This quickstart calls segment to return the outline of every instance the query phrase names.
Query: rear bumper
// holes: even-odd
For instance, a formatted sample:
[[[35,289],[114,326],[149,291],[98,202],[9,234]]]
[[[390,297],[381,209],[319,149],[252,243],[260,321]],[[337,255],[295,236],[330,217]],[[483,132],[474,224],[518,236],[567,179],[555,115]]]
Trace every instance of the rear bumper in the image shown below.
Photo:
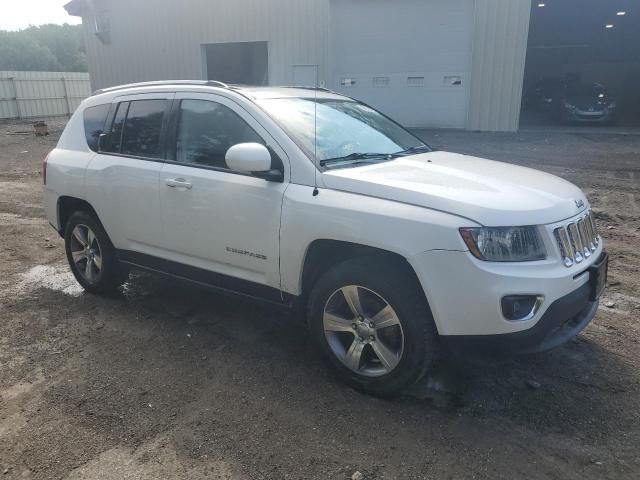
[[[54,229],[60,233],[63,227],[60,224],[58,216],[58,203],[59,197],[58,193],[51,189],[45,186],[43,191],[44,197],[44,204],[45,212],[47,219],[49,223]]]
[[[479,336],[446,336],[442,338],[453,347],[457,349],[461,347],[495,351],[496,349],[505,352],[520,354],[537,353],[553,349],[565,343],[575,337],[588,326],[596,314],[599,302],[590,300],[591,286],[587,283],[571,293],[560,298],[551,304],[535,326],[527,330],[506,334]]]

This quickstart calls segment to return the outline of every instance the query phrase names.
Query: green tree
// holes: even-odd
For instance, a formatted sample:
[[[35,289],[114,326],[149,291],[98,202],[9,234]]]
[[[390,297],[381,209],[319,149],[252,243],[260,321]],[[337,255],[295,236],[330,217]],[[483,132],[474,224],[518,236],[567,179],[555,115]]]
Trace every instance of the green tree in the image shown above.
[[[31,27],[16,32],[0,31],[0,70],[37,71],[87,71],[86,52],[83,39],[82,26],[48,24],[37,27]]]

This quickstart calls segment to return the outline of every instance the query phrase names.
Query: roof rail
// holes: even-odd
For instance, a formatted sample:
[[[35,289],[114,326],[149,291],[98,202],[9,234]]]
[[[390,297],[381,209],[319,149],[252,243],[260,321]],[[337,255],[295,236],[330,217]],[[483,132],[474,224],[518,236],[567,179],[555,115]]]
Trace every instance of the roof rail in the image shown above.
[[[100,89],[95,91],[92,95],[96,95],[104,93],[117,91],[131,88],[160,86],[183,85],[206,86],[226,88],[230,88],[226,83],[213,80],[168,80],[166,81],[154,81],[134,83]]]
[[[274,88],[283,88],[298,89],[302,89],[320,91],[328,93],[330,93],[338,95],[343,95],[339,93],[325,87],[323,87],[317,86],[319,87],[311,86],[279,86]]]

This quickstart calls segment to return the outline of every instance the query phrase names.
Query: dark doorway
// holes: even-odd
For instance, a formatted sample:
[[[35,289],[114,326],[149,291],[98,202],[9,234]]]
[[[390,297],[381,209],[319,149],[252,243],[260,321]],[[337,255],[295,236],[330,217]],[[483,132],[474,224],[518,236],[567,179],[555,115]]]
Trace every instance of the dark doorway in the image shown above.
[[[559,127],[581,128],[588,126],[601,128],[605,126],[640,129],[640,3],[630,0],[533,0],[523,90],[523,105],[520,128]]]
[[[207,79],[231,84],[254,85],[260,86],[268,84],[268,42],[239,42],[237,43],[220,43],[203,45],[207,72]]]

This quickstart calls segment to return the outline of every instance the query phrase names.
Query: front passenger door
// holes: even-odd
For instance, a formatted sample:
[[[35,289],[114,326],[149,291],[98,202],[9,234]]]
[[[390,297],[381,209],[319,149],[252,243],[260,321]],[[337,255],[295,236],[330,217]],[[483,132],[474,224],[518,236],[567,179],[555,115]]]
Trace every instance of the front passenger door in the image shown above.
[[[260,124],[241,107],[231,100],[218,94],[176,94],[173,111],[175,147],[172,158],[168,158],[161,171],[161,202],[165,256],[170,260],[220,274],[217,280],[233,277],[229,282],[238,291],[236,279],[246,280],[247,286],[254,284],[280,290],[279,258],[279,237],[282,202],[289,175],[288,162],[285,154]],[[249,142],[262,143],[272,150],[272,166],[284,169],[285,183],[269,182],[251,175],[234,172],[227,167],[225,157],[227,150],[234,145]]]

